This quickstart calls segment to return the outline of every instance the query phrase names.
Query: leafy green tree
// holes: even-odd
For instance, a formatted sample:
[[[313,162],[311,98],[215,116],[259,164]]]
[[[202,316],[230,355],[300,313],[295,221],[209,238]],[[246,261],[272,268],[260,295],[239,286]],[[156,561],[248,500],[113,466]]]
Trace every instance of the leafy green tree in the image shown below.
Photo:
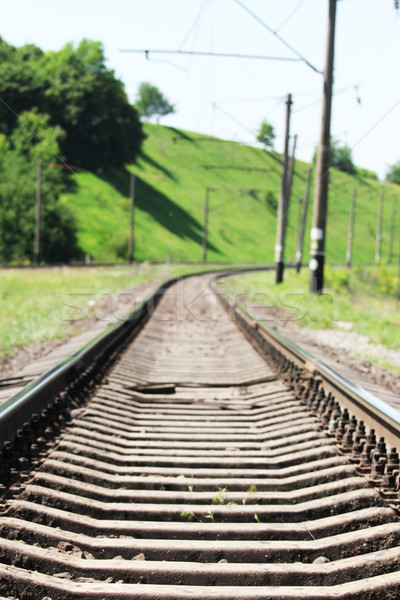
[[[389,167],[389,169],[386,175],[386,181],[400,185],[400,160]]]
[[[8,135],[16,124],[17,116],[23,112],[32,108],[41,106],[46,88],[46,79],[43,67],[44,63],[44,53],[34,45],[29,45],[17,48],[8,44],[0,37],[0,88],[3,101],[0,105],[0,131]]]
[[[0,86],[4,103],[0,104],[0,131],[9,135],[17,123],[17,114],[37,108],[41,113],[49,115],[53,126],[61,126],[66,135],[60,142],[60,148],[68,162],[93,170],[99,170],[110,165],[118,167],[134,162],[140,151],[144,136],[138,114],[129,102],[123,85],[105,65],[104,53],[100,42],[82,40],[77,48],[68,43],[61,51],[44,53],[37,47],[29,45],[17,49],[0,39]]]
[[[62,150],[70,162],[91,170],[112,166],[120,167],[135,160],[140,151],[144,136],[137,112],[129,103],[122,82],[115,78],[114,72],[105,67],[103,50],[100,43],[83,40],[76,49],[69,43],[60,51],[52,55],[47,66],[47,75],[49,83],[46,100],[46,111],[51,115],[53,124],[60,124],[67,134]]]
[[[147,82],[142,82],[138,89],[135,106],[140,116],[150,118],[153,116],[157,116],[157,123],[161,117],[162,117],[175,112],[175,107],[166,99],[158,88]]]
[[[261,142],[266,148],[270,147],[273,148],[275,138],[275,134],[273,125],[267,121],[263,120],[261,124],[257,136],[257,141]]]
[[[352,153],[351,149],[348,145],[340,146],[340,141],[331,138],[330,149],[330,166],[338,169],[342,171],[347,173],[352,174],[356,173],[356,168],[353,162],[352,157]],[[316,149],[313,156],[313,162],[315,165],[317,154],[317,149]]]
[[[340,146],[338,140],[332,140],[331,145],[331,150],[330,165],[337,168],[342,171],[353,175],[356,171],[352,158],[352,153],[351,149],[348,145]]]
[[[67,207],[62,204],[59,198],[65,187],[65,172],[47,167],[50,162],[60,161],[60,143],[65,135],[60,127],[51,127],[49,116],[41,114],[36,111],[22,113],[8,141],[4,135],[0,136],[0,260],[7,263],[25,260],[32,260],[35,216],[35,200],[37,163],[41,160],[43,164],[42,179],[42,199],[41,256],[45,262],[67,262],[78,256],[76,224]]]

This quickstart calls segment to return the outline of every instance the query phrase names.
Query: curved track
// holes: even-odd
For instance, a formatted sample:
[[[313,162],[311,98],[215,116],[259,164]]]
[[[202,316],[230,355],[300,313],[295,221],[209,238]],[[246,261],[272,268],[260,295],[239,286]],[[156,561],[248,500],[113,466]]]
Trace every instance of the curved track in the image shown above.
[[[161,599],[226,600],[251,599],[398,598],[400,594],[400,525],[397,508],[398,458],[351,416],[324,393],[320,380],[296,366],[289,370],[286,358],[268,363],[238,328],[238,314],[226,310],[207,286],[210,276],[190,278],[169,288],[146,323],[91,392],[87,386],[74,395],[72,412],[63,411],[64,418],[37,427],[38,436],[19,444],[19,464],[10,458],[11,470],[2,469],[7,484],[0,524],[0,596],[21,599]]]

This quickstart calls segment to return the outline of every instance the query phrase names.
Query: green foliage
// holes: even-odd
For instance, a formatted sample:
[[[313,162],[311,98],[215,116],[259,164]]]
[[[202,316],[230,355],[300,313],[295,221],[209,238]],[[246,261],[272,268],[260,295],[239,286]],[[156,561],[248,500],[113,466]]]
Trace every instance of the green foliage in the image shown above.
[[[352,153],[351,148],[347,145],[340,146],[340,141],[331,138],[330,149],[330,166],[347,173],[352,174],[356,174],[356,168],[353,162],[352,157]],[[318,150],[316,149],[313,156],[313,163],[316,164],[317,152]]]
[[[357,175],[362,178],[371,179],[377,181],[378,181],[378,175],[373,171],[363,168],[358,168],[357,166],[356,171]]]
[[[182,519],[184,519],[188,521],[192,521],[195,517],[195,514],[191,511],[182,511],[180,515]]]
[[[136,111],[129,103],[122,82],[116,79],[113,72],[105,67],[102,47],[100,43],[83,40],[75,50],[72,44],[67,44],[61,51],[48,55],[47,74],[49,85],[46,96],[46,102],[54,123],[60,124],[67,133],[66,141],[62,148],[69,161],[90,170],[95,170],[109,166],[122,166],[128,162],[133,162],[138,154],[144,137]]]
[[[355,174],[355,167],[352,160],[352,154],[351,149],[348,145],[340,146],[338,142],[334,140],[331,145],[331,155],[330,162],[331,166],[335,167],[344,172],[351,174]]]
[[[30,110],[34,107],[39,107],[43,100],[47,84],[44,68],[45,57],[43,52],[33,45],[28,45],[18,48],[13,47],[0,38],[0,87],[3,101],[0,105],[0,130],[8,135],[16,124],[17,116],[26,111]]]
[[[33,259],[33,245],[35,214],[36,177],[38,161],[43,162],[42,180],[41,239],[41,258],[46,262],[68,262],[78,255],[76,240],[76,223],[68,207],[59,202],[59,196],[65,187],[63,171],[47,168],[48,162],[61,159],[59,145],[65,135],[61,127],[50,127],[49,117],[34,111],[22,113],[9,139],[4,136],[0,137],[0,261],[7,263],[29,261]]]
[[[400,185],[400,160],[389,167],[389,169],[386,175],[386,181],[399,185]]]
[[[278,202],[277,198],[272,190],[268,190],[265,197],[266,203],[269,209],[275,214],[278,206]]]
[[[273,147],[275,136],[274,128],[272,124],[267,121],[262,121],[257,136],[257,141],[261,142],[266,148],[270,147],[271,148]]]
[[[0,105],[0,115],[1,131],[9,135],[17,123],[16,115],[37,108],[41,113],[49,115],[51,124],[62,128],[66,134],[60,142],[60,147],[68,162],[92,170],[100,169],[110,165],[121,166],[128,162],[133,162],[139,153],[144,136],[137,113],[129,103],[122,82],[115,78],[114,72],[106,68],[101,43],[84,40],[76,48],[69,43],[61,51],[44,53],[38,48],[31,45],[15,48],[0,39],[0,85],[2,96],[8,106]]]
[[[155,116],[159,118],[175,112],[175,107],[166,99],[158,88],[147,82],[142,82],[138,89],[135,106],[140,116],[148,118]]]

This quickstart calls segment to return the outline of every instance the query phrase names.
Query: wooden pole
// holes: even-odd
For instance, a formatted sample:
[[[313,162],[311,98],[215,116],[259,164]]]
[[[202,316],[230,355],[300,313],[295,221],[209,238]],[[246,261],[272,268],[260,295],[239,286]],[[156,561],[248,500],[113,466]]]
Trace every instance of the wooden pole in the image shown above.
[[[376,239],[376,244],[375,263],[379,263],[381,259],[382,239],[382,226],[383,204],[383,193],[379,193],[378,214],[377,232]]]
[[[41,210],[41,198],[42,176],[42,162],[39,161],[37,165],[36,193],[35,220],[34,248],[34,255],[35,267],[39,266],[40,262],[40,249]]]
[[[335,23],[336,15],[336,0],[329,0],[329,11],[327,44],[324,75],[323,102],[322,112],[321,133],[317,156],[314,199],[313,220],[311,232],[310,287],[311,293],[319,293],[323,290],[326,237],[326,227],[330,157],[330,134],[333,76]]]
[[[306,190],[304,197],[299,202],[299,216],[297,234],[296,264],[296,270],[299,274],[301,269],[301,264],[303,252],[304,238],[307,216],[309,201],[310,191],[311,187],[312,167],[308,171]],[[303,203],[304,200],[304,206],[302,216],[301,213],[301,206]]]
[[[134,260],[134,220],[135,198],[135,175],[131,172],[130,181],[130,222],[129,239],[128,256],[129,264],[132,264]]]
[[[276,275],[276,283],[278,284],[283,281],[284,262],[284,251],[286,231],[288,200],[287,202],[288,166],[289,132],[290,128],[290,117],[292,101],[291,94],[288,94],[286,103],[287,107],[286,116],[286,126],[283,160],[280,197],[278,205],[277,228],[275,251]]]
[[[346,257],[347,266],[350,267],[352,262],[352,255],[354,235],[354,230],[355,210],[357,190],[356,188],[353,188],[352,203],[351,205],[350,220],[348,236],[347,244]]]

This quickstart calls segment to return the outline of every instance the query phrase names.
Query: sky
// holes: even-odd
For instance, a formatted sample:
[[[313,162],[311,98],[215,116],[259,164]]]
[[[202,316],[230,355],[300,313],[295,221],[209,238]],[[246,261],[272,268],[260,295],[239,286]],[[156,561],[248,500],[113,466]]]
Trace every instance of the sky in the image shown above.
[[[175,107],[176,113],[163,118],[161,124],[256,145],[257,130],[264,119],[272,123],[276,131],[275,150],[283,152],[286,94],[292,93],[291,135],[298,134],[296,158],[310,162],[320,136],[322,96],[328,10],[328,0],[112,0],[70,0],[63,2],[56,0],[0,0],[0,35],[7,42],[16,46],[32,43],[46,50],[58,50],[68,42],[78,43],[83,38],[102,41],[107,65],[125,85],[130,101],[134,103],[139,85],[145,81],[157,86]],[[394,0],[337,0],[334,89],[331,136],[351,148],[353,161],[357,166],[373,170],[383,179],[390,165],[400,160],[400,11],[395,11]],[[255,55],[269,58],[231,58],[149,53],[147,59],[144,50],[162,50]],[[129,49],[138,49],[140,53],[122,52]]]

